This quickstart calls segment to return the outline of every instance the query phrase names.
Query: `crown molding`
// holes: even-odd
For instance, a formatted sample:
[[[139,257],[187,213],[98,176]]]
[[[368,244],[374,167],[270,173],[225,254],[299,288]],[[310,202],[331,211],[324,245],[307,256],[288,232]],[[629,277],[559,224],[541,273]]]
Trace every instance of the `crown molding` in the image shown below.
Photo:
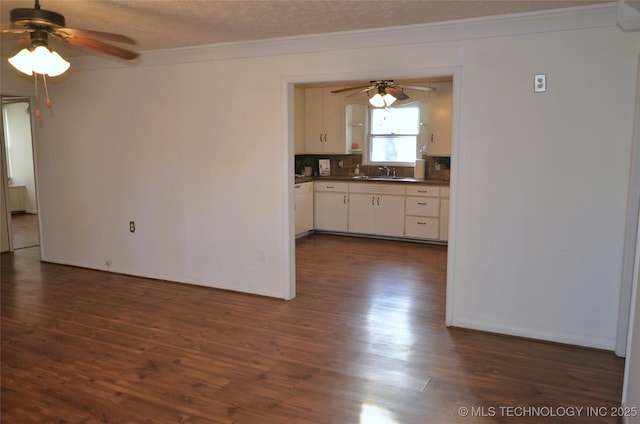
[[[154,66],[215,61],[220,60],[298,54],[302,54],[370,48],[378,48],[448,42],[519,35],[605,27],[613,27],[617,26],[618,6],[615,2],[587,6],[466,19],[453,21],[385,28],[267,39],[163,50],[143,51],[139,63],[133,66]],[[125,64],[99,57],[86,56],[69,59],[76,71],[95,69],[131,67],[131,64]]]
[[[617,17],[618,26],[625,31],[636,31],[640,30],[640,0],[618,0]]]

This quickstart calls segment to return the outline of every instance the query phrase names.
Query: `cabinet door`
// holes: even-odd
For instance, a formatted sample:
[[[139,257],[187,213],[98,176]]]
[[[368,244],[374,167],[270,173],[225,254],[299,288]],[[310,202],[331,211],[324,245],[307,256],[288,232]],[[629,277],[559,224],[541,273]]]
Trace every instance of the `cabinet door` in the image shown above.
[[[430,156],[440,156],[451,157],[451,137],[452,115],[452,82],[445,83],[434,83],[434,87],[438,90],[432,93],[429,103],[429,131],[427,153]]]
[[[312,192],[313,183],[295,184],[295,234],[305,233],[313,229],[313,190]]]
[[[324,88],[308,88],[304,90],[304,141],[306,153],[323,153],[324,137],[324,107],[323,102],[324,92]]]
[[[349,197],[349,232],[367,234],[375,234],[375,201],[376,195],[368,194],[351,193]]]
[[[346,132],[345,121],[345,112],[344,95],[337,93],[330,93],[336,87],[320,87],[318,88],[309,88],[305,89],[304,109],[304,127],[305,149],[306,153],[343,154],[347,153],[345,137]]]
[[[449,215],[449,199],[440,199],[440,220],[439,224],[440,228],[440,240],[447,241],[448,239]]]
[[[348,153],[346,143],[345,107],[344,99],[344,95],[340,93],[331,93],[334,87],[329,88],[325,88],[323,92],[324,114],[324,140],[323,153],[328,153],[343,154]]]
[[[375,208],[376,212],[375,219],[375,224],[376,234],[381,235],[402,237],[404,234],[404,196],[388,196],[382,195],[380,196],[376,196],[375,203],[376,203]]]
[[[348,228],[348,193],[323,192],[314,192],[314,228],[319,230],[347,232]]]

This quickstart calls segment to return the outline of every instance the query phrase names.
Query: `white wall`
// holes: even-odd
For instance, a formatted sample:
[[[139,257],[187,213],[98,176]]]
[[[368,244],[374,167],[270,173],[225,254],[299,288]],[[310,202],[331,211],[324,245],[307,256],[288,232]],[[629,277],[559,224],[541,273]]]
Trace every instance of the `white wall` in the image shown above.
[[[623,391],[622,406],[629,408],[635,408],[636,413],[635,417],[632,410],[626,417],[625,424],[640,424],[640,322],[640,232],[639,230],[637,240],[634,273],[634,283],[632,299],[633,299],[632,306],[631,318],[625,366],[625,375]],[[638,221],[640,229],[640,215]]]
[[[9,211],[8,205],[9,201],[8,196],[8,190],[4,187],[8,187],[8,183],[6,173],[6,165],[4,143],[4,127],[1,120],[0,125],[2,129],[0,132],[0,209],[0,252],[6,252],[10,250]]]
[[[100,59],[75,61],[66,82],[50,85],[56,111],[44,114],[36,132],[43,260],[107,270],[106,259],[112,260],[111,270],[287,298],[291,265],[292,160],[286,85],[297,82],[420,77],[458,73],[453,150],[451,236],[449,246],[448,318],[450,324],[613,350],[615,340],[633,113],[633,97],[640,40],[639,33],[624,33],[615,25],[615,6],[597,6],[574,13],[547,13],[380,31],[369,31],[144,54],[142,65],[128,68]],[[547,73],[549,92],[533,94],[533,74]],[[128,233],[128,220],[136,220],[138,232]],[[9,71],[2,73],[3,84],[11,84]]]

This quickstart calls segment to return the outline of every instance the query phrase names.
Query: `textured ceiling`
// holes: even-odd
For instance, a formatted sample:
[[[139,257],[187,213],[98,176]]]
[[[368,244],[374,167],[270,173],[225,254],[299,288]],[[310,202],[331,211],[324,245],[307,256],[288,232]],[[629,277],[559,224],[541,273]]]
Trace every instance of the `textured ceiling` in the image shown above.
[[[199,0],[41,0],[41,8],[64,14],[67,27],[119,33],[127,35],[137,40],[139,51],[163,49],[289,36],[418,24],[476,17],[596,4],[616,0],[562,0],[492,0],[421,0],[417,1],[395,0],[378,1],[374,0],[276,0],[245,1],[241,0],[211,1]],[[33,0],[1,0],[0,5],[0,19],[4,27],[9,25],[9,10],[18,7],[33,8]],[[15,54],[19,36],[11,34],[2,34],[2,56]],[[90,53],[82,48],[67,46],[61,48],[58,42],[54,47],[68,56],[86,55]]]

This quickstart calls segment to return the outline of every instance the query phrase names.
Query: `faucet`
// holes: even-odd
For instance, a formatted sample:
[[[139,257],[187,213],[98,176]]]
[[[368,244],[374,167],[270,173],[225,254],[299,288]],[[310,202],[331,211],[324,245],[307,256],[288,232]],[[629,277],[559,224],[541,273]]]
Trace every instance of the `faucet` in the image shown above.
[[[385,172],[386,176],[386,178],[390,178],[390,174],[392,171],[394,179],[396,176],[396,169],[394,168],[390,168],[387,166],[382,166],[384,167],[379,167],[378,170],[383,171]]]

